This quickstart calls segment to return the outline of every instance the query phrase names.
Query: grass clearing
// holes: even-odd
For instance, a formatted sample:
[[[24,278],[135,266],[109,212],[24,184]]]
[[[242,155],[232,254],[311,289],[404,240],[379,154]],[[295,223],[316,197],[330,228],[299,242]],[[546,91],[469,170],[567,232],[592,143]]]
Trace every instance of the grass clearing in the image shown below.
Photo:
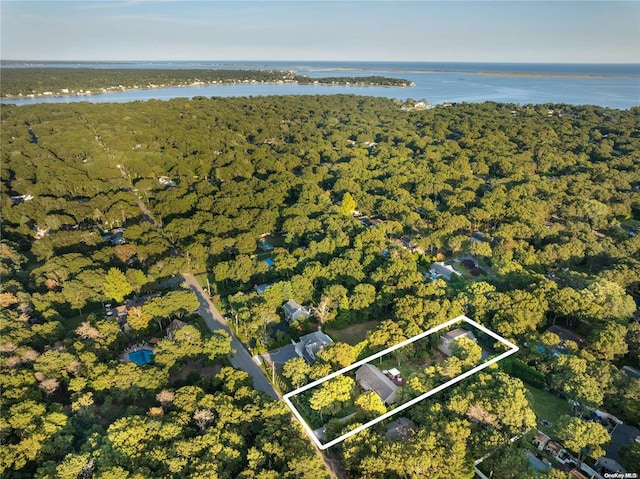
[[[549,435],[555,435],[557,425],[559,418],[563,415],[572,415],[572,409],[570,404],[565,400],[559,398],[551,393],[526,384],[524,385],[531,394],[531,406],[537,416],[538,422],[537,426],[539,430]],[[551,427],[544,426],[539,422],[544,419],[552,423]]]
[[[344,328],[338,329],[327,328],[327,334],[333,338],[335,342],[341,342],[349,344],[353,346],[361,342],[365,339],[368,332],[374,329],[380,322],[376,320],[350,325]]]

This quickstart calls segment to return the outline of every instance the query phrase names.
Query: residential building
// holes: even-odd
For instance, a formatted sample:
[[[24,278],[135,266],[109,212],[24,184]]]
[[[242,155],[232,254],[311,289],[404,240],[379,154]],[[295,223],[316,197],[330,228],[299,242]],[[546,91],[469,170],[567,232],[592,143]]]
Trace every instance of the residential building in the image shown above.
[[[416,426],[414,422],[409,419],[405,417],[402,417],[392,422],[387,425],[385,436],[388,441],[403,441],[411,438],[415,434],[416,430]]]
[[[297,343],[292,340],[297,355],[307,361],[307,363],[312,364],[316,359],[317,354],[327,345],[333,342],[331,338],[320,330],[303,336],[302,335]]]
[[[364,390],[375,392],[382,400],[386,405],[393,404],[397,399],[397,386],[378,368],[370,364],[363,364],[356,372],[356,380]]]
[[[469,331],[462,328],[457,328],[441,337],[441,342],[438,347],[441,352],[447,356],[451,356],[453,354],[450,348],[451,343],[460,339],[464,337],[476,342],[477,340],[472,332]]]
[[[458,276],[462,276],[459,272],[454,269],[451,262],[443,263],[445,262],[434,262],[430,268],[430,273],[441,276],[447,280],[450,280],[453,274]]]
[[[310,317],[312,313],[309,309],[301,305],[294,300],[290,298],[284,305],[284,313],[286,321],[290,323],[294,321],[298,320],[302,318],[305,319]]]

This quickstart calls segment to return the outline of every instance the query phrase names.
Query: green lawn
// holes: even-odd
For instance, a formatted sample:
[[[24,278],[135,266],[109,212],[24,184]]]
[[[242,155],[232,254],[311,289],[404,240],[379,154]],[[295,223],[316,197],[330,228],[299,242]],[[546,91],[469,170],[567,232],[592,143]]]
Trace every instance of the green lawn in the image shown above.
[[[364,340],[368,332],[374,329],[379,323],[379,321],[375,320],[351,325],[344,328],[338,329],[327,328],[327,333],[334,341],[346,343],[354,346]]]
[[[543,432],[549,435],[554,435],[556,426],[561,415],[572,415],[572,410],[571,405],[565,400],[559,398],[553,394],[525,384],[526,387],[531,394],[531,405],[538,419],[538,429]],[[552,423],[552,427],[547,427],[539,424],[544,418]]]

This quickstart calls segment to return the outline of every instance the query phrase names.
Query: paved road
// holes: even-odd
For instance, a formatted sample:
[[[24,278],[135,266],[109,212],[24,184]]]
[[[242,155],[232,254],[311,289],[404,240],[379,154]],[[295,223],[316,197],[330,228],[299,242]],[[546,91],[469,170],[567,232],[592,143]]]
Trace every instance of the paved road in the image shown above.
[[[253,377],[255,389],[262,391],[266,393],[275,399],[278,399],[278,395],[271,385],[258,365],[254,362],[242,343],[236,337],[229,328],[227,322],[216,308],[193,275],[189,274],[184,274],[183,276],[190,289],[195,293],[200,303],[199,313],[211,331],[218,330],[225,330],[232,338],[231,346],[236,351],[235,355],[231,358],[231,363],[235,368],[243,370]]]

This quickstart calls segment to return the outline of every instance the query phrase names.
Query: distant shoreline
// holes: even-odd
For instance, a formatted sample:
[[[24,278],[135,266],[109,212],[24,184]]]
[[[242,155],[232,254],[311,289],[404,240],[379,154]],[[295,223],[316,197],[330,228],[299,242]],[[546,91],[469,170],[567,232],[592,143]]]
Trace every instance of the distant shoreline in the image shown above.
[[[416,83],[405,79],[376,76],[349,77],[345,76],[317,77],[296,74],[291,71],[259,70],[223,70],[173,69],[106,69],[84,68],[35,68],[5,68],[0,71],[2,83],[0,90],[0,99],[6,100],[27,98],[54,97],[71,97],[149,89],[208,86],[238,84],[268,84],[327,85],[367,87],[413,87]]]
[[[351,82],[345,83],[303,83],[296,81],[279,82],[273,81],[255,81],[245,82],[238,81],[234,82],[215,82],[207,83],[201,82],[189,84],[161,85],[156,85],[136,87],[106,87],[102,89],[93,91],[75,91],[67,93],[53,92],[30,94],[0,96],[0,100],[18,100],[34,98],[52,98],[75,97],[88,97],[96,95],[106,95],[120,92],[153,90],[160,89],[179,88],[236,85],[241,84],[288,85],[327,86],[356,87],[398,88],[412,88],[415,84],[399,85],[389,85]]]

